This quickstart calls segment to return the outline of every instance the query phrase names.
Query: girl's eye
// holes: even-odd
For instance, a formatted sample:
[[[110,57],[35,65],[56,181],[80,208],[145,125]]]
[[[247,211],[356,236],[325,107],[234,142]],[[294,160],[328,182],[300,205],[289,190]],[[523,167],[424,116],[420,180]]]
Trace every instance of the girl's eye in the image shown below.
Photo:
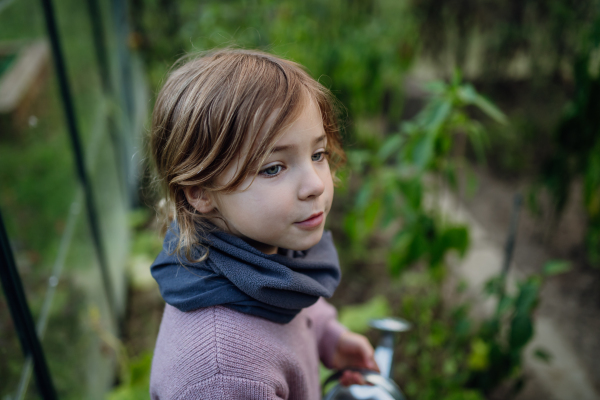
[[[281,171],[283,167],[280,165],[274,165],[272,166],[271,166],[262,170],[261,173],[263,175],[270,176],[274,176],[281,172]]]
[[[324,157],[329,153],[325,151],[321,151],[312,155],[311,159],[313,160],[311,161],[321,161],[325,158]]]

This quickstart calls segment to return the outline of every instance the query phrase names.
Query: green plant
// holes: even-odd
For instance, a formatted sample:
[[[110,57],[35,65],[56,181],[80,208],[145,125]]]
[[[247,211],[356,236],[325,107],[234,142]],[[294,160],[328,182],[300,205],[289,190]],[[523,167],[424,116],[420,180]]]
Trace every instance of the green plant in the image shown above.
[[[127,400],[148,399],[150,389],[149,388],[150,373],[152,361],[152,352],[146,352],[135,358],[130,360],[127,364],[122,366],[122,374],[121,383],[110,392],[107,397],[108,400]]]
[[[523,386],[525,380],[522,370],[522,355],[525,347],[534,335],[534,326],[533,315],[539,300],[539,293],[546,278],[566,272],[570,269],[570,264],[562,261],[551,261],[546,264],[542,274],[534,274],[518,282],[514,294],[506,294],[506,276],[499,275],[486,283],[486,294],[496,299],[497,306],[494,314],[483,321],[477,332],[471,340],[471,353],[468,361],[469,371],[468,385],[476,388],[485,393],[489,393],[501,383],[509,379],[511,383],[510,393],[516,394]],[[537,349],[534,354],[543,361],[548,361],[550,357],[549,353],[543,349]]]
[[[408,1],[380,0],[359,1],[333,0],[284,1],[264,0],[245,1],[237,0],[226,2],[210,0],[200,3],[188,0],[174,3],[137,0],[140,5],[133,16],[134,26],[149,66],[152,84],[159,86],[169,65],[185,52],[204,51],[215,47],[234,46],[262,49],[301,63],[317,79],[329,86],[348,109],[351,116],[384,114],[393,121],[399,121],[403,72],[409,67],[418,49],[418,43],[414,41],[416,22],[408,10]],[[176,15],[179,22],[179,30],[166,22],[165,15]]]
[[[514,395],[522,388],[524,381],[522,366],[522,357],[525,347],[534,334],[533,317],[545,279],[569,271],[569,263],[561,261],[551,261],[546,264],[542,274],[533,275],[517,283],[514,291],[505,292],[505,278],[501,275],[495,277],[486,284],[485,292],[480,294],[481,298],[488,296],[495,298],[497,306],[493,314],[481,320],[473,318],[470,313],[470,301],[450,307],[443,301],[440,283],[427,269],[404,271],[392,295],[388,297],[376,296],[362,304],[347,306],[340,308],[340,322],[358,332],[369,334],[368,319],[393,315],[398,315],[414,324],[411,330],[400,335],[396,346],[395,365],[392,377],[412,400],[425,400],[484,399],[502,384],[509,388],[509,395]],[[552,355],[545,349],[534,349],[534,356],[547,363]],[[322,370],[321,377],[326,378],[331,371]],[[457,289],[460,293],[466,286],[458,285]]]
[[[401,386],[409,398],[414,400],[461,399],[483,400],[485,396],[476,388],[468,387],[467,383],[469,376],[469,352],[465,350],[473,337],[476,321],[469,317],[468,306],[462,305],[450,308],[443,301],[439,282],[427,271],[411,271],[403,273],[399,289],[402,293],[400,305],[396,311],[402,316],[413,323],[413,329],[400,337],[396,350],[394,378]]]
[[[467,107],[473,106],[499,123],[506,123],[504,115],[492,104],[476,92],[472,85],[461,83],[460,73],[448,84],[437,82],[430,86],[433,95],[426,107],[414,120],[404,124],[399,132],[380,139],[372,135],[363,137],[363,149],[349,153],[350,164],[362,184],[356,192],[356,203],[344,222],[346,231],[359,257],[372,254],[373,235],[391,243],[386,252],[390,272],[396,276],[418,262],[427,266],[419,272],[405,272],[402,276],[404,294],[398,311],[401,316],[414,322],[415,327],[400,350],[401,358],[396,375],[410,397],[417,399],[454,399],[463,398],[482,399],[505,382],[510,382],[512,394],[523,386],[522,357],[525,346],[533,337],[533,316],[544,277],[565,271],[567,264],[554,262],[547,264],[544,275],[533,275],[517,284],[516,294],[507,293],[504,272],[491,280],[486,287],[487,295],[495,297],[498,305],[495,313],[481,322],[471,318],[466,305],[449,310],[444,306],[441,296],[446,254],[453,249],[463,256],[468,246],[469,229],[446,220],[436,206],[435,200],[444,184],[454,189],[458,188],[457,168],[466,166],[464,151],[456,151],[458,142],[465,139],[479,157],[483,159],[485,140],[482,124],[470,117]],[[372,306],[353,309],[354,314],[371,310]],[[549,356],[544,351],[539,350],[540,358]],[[362,321],[355,314],[353,321]]]
[[[350,151],[348,155],[352,179],[357,177],[362,183],[355,196],[355,205],[345,218],[345,230],[359,256],[366,254],[370,236],[375,232],[386,232],[390,240],[388,262],[391,273],[396,274],[418,261],[425,261],[432,270],[443,272],[444,257],[451,250],[456,250],[462,255],[467,250],[469,240],[467,228],[445,220],[431,203],[439,197],[442,182],[456,189],[458,185],[457,168],[466,168],[464,153],[451,156],[458,138],[466,139],[480,157],[484,157],[485,134],[481,123],[470,117],[467,109],[473,106],[500,123],[505,123],[505,117],[493,104],[477,93],[473,86],[461,82],[460,73],[456,72],[454,78],[450,83],[436,82],[429,85],[432,96],[426,107],[412,121],[404,123],[399,132],[389,135],[383,140],[369,132],[362,135],[362,149]]]

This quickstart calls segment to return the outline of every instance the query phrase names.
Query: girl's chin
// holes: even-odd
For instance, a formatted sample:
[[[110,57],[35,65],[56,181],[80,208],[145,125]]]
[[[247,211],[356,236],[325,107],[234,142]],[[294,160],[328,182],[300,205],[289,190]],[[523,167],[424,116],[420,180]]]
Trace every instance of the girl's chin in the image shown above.
[[[323,229],[312,232],[312,234],[308,237],[303,240],[300,240],[296,242],[289,247],[284,247],[290,250],[300,251],[304,251],[309,249],[317,244],[321,240],[323,233]],[[283,247],[285,246],[280,246]]]

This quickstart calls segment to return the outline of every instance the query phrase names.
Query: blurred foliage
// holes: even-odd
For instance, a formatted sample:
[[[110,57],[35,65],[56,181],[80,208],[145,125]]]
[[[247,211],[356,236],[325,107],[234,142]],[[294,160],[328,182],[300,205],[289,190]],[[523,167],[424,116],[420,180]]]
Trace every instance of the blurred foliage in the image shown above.
[[[470,71],[483,85],[494,87],[495,95],[500,98],[505,91],[506,103],[517,106],[510,116],[514,123],[511,130],[498,130],[494,143],[494,158],[502,160],[496,166],[520,177],[532,175],[537,184],[531,188],[533,210],[540,210],[540,189],[545,188],[552,197],[556,220],[560,218],[568,201],[575,192],[574,183],[582,182],[583,207],[587,216],[588,226],[585,245],[590,265],[600,267],[600,115],[598,108],[600,97],[600,0],[491,0],[484,2],[473,0],[452,0],[441,2],[433,0],[411,0],[411,10],[418,20],[423,53],[432,57],[435,61],[448,63]]]
[[[148,399],[149,393],[149,385],[152,360],[152,352],[147,352],[133,359],[128,359],[121,367],[121,383],[110,392],[107,397],[108,400],[137,400]]]
[[[534,326],[533,313],[539,301],[539,293],[546,278],[567,272],[571,269],[569,263],[562,261],[551,261],[546,264],[542,274],[534,274],[516,283],[516,289],[513,294],[508,294],[506,288],[506,276],[502,275],[495,277],[487,282],[485,288],[486,294],[494,299],[496,304],[496,309],[494,314],[483,321],[471,342],[471,353],[468,360],[469,370],[468,386],[477,388],[485,393],[489,393],[507,379],[510,381],[510,391],[511,395],[518,393],[524,385],[525,379],[522,369],[522,356],[525,347],[534,336]],[[549,362],[551,355],[544,349],[539,349],[534,350],[534,355],[543,362]]]
[[[35,0],[1,2],[0,8],[0,45],[3,55],[0,70],[3,88],[18,94],[17,107],[10,109],[5,102],[0,117],[0,206],[32,316],[37,325],[46,359],[58,397],[62,399],[90,398],[90,393],[101,394],[111,382],[111,357],[104,353],[88,323],[86,308],[90,303],[99,305],[106,317],[105,299],[91,237],[84,212],[77,214],[75,205],[79,186],[75,172],[72,150],[51,54],[42,52],[32,58],[19,59],[30,45],[44,41],[50,50],[42,5]],[[100,220],[108,236],[117,238],[120,231],[110,223],[119,217],[114,199],[120,200],[119,192],[111,190],[116,179],[113,173],[110,142],[102,141],[105,102],[102,96],[86,3],[73,0],[56,2],[54,9],[73,100],[89,172],[98,197]],[[26,376],[17,333],[4,299],[0,294],[0,398],[40,398],[34,377],[21,383],[29,382],[24,393],[19,393],[19,380]],[[74,221],[71,241],[66,242],[70,221]],[[23,73],[10,76],[15,86],[7,85],[8,73]],[[26,87],[22,93],[18,88],[20,83]],[[118,249],[111,247],[111,254],[116,254]]]
[[[262,49],[301,63],[313,76],[331,89],[352,114],[384,114],[396,122],[400,116],[402,72],[409,67],[418,49],[415,21],[407,11],[407,1],[384,0],[281,1],[259,0],[204,1],[200,3],[192,1],[170,2],[166,1],[134,0],[132,17],[137,40],[149,65],[152,84],[157,88],[164,77],[168,67],[185,52],[204,51],[214,47],[233,46]]]
[[[449,0],[441,2],[434,0],[411,0],[411,10],[420,21],[420,32],[425,53],[440,61],[449,54],[459,68],[464,69],[468,67],[470,52],[481,52],[481,77],[485,80],[495,80],[508,78],[509,72],[516,58],[525,57],[530,69],[529,79],[537,80],[558,77],[568,78],[571,61],[578,58],[581,46],[581,39],[594,24],[600,12],[600,2],[596,0],[488,0],[484,2],[475,0]]]
[[[339,311],[339,321],[351,331],[364,334],[369,328],[369,322],[371,319],[382,318],[391,315],[392,311],[387,300],[384,296],[379,295],[372,298],[367,302],[362,304],[345,306]]]
[[[583,182],[583,196],[584,208],[588,218],[588,228],[586,238],[586,246],[590,261],[595,267],[600,267],[600,105],[600,15],[593,29],[581,44],[581,49],[574,63],[575,79],[574,98],[566,107],[561,120],[554,133],[554,151],[544,165],[539,183],[543,187],[547,188],[553,198],[555,208],[559,215],[563,211],[571,193],[571,187],[574,181],[580,178]]]
[[[485,399],[502,384],[512,397],[522,388],[525,380],[522,367],[522,359],[525,347],[534,335],[533,314],[538,303],[539,293],[545,278],[569,271],[569,264],[562,261],[554,261],[546,264],[543,273],[531,276],[517,283],[516,288],[507,294],[505,290],[505,277],[497,276],[487,282],[485,296],[493,298],[496,305],[495,313],[481,320],[475,319],[469,315],[471,300],[449,308],[442,297],[441,285],[428,270],[409,270],[403,274],[398,291],[402,293],[399,304],[395,312],[413,323],[413,329],[405,333],[401,333],[397,342],[393,377],[412,400]],[[340,312],[340,321],[359,332],[368,332],[368,319],[391,315],[385,312],[392,308],[384,297],[376,297],[363,304],[341,307]],[[535,348],[532,354],[543,362],[550,362],[552,356],[546,349]],[[325,370],[320,376],[327,377]]]
[[[543,276],[533,275],[518,283],[515,294],[506,294],[506,276],[501,274],[486,283],[486,295],[494,298],[497,305],[495,313],[480,322],[470,316],[466,304],[447,311],[441,297],[446,255],[453,250],[464,256],[469,244],[468,228],[448,221],[435,203],[444,185],[458,189],[457,167],[467,168],[463,154],[452,154],[459,138],[466,139],[480,158],[484,159],[485,134],[481,123],[471,118],[467,108],[474,107],[499,123],[507,123],[504,114],[468,84],[462,82],[458,71],[450,83],[436,82],[430,85],[431,96],[426,106],[413,120],[404,123],[399,132],[380,138],[373,134],[359,135],[361,149],[349,152],[351,178],[363,182],[356,190],[354,207],[345,219],[345,230],[351,241],[350,251],[358,258],[373,258],[373,235],[386,234],[378,239],[384,242],[390,272],[397,277],[402,271],[403,295],[397,313],[416,325],[402,345],[395,377],[402,384],[410,398],[427,400],[468,398],[483,399],[502,385],[508,385],[513,395],[523,388],[522,353],[533,336],[533,313],[537,304]],[[385,309],[380,300],[372,301],[364,305],[341,311],[341,316],[355,328],[364,328],[369,313]],[[546,265],[545,276],[568,271],[568,263],[556,261]],[[404,272],[418,263],[427,266],[420,273]],[[538,357],[547,360],[550,356],[543,350],[538,350]]]
[[[380,138],[369,132],[358,136],[360,150],[352,150],[347,153],[353,179],[358,179],[363,183],[355,194],[355,207],[346,216],[344,228],[352,243],[351,249],[355,252],[357,257],[368,257],[370,238],[375,232],[387,231],[387,235],[392,237],[388,255],[388,263],[391,272],[395,275],[418,261],[426,261],[427,265],[437,273],[442,274],[445,255],[453,249],[463,256],[468,246],[469,238],[467,228],[444,220],[435,206],[428,204],[440,197],[441,180],[455,190],[458,185],[457,168],[467,166],[462,155],[450,156],[458,136],[465,137],[483,159],[486,138],[481,123],[471,118],[467,112],[467,107],[475,107],[500,123],[506,123],[504,115],[469,84],[461,82],[460,73],[456,72],[451,83],[435,82],[430,84],[431,97],[428,104],[413,120],[403,123],[399,132]]]

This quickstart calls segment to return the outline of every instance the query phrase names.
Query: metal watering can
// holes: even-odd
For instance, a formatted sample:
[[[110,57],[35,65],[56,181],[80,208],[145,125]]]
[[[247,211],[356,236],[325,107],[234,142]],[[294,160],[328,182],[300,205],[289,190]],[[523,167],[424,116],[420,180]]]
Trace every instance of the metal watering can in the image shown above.
[[[368,384],[366,385],[353,385],[346,387],[338,383],[323,396],[323,400],[406,400],[406,399],[399,387],[390,377],[392,368],[394,340],[397,333],[404,332],[411,328],[411,324],[404,320],[399,318],[383,318],[370,321],[370,326],[381,331],[382,333],[380,341],[375,351],[374,358],[381,372],[380,374],[373,371],[365,370],[358,370]],[[343,370],[335,373],[328,378],[323,385],[323,388],[336,381],[342,376]]]

